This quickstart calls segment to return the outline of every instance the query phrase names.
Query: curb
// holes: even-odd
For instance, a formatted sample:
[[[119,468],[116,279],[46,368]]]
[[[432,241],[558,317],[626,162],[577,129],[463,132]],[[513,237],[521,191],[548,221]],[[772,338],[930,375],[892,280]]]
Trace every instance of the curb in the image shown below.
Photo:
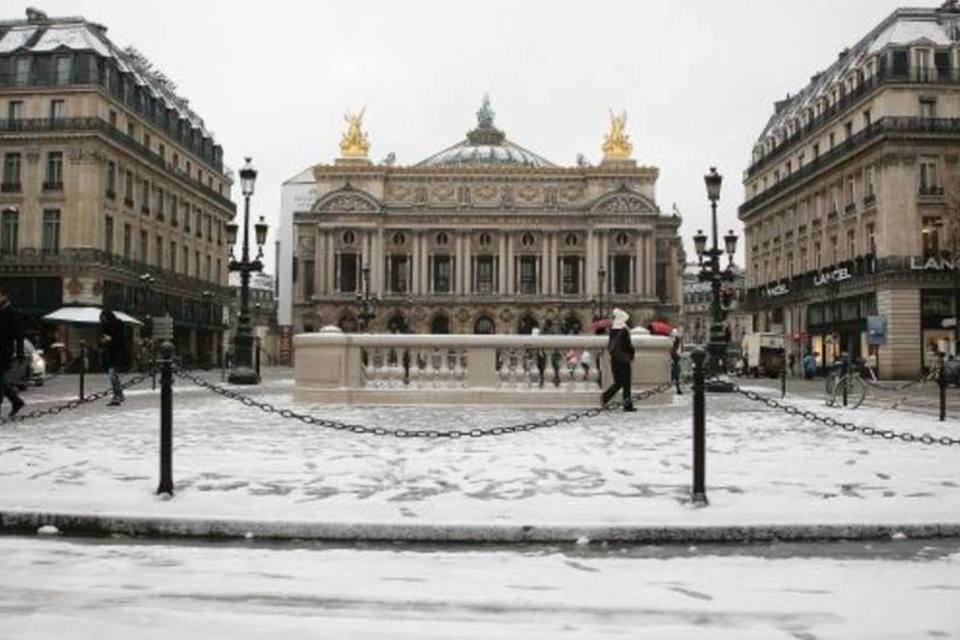
[[[0,511],[0,534],[35,533],[40,526],[53,525],[65,536],[105,536],[117,534],[167,539],[193,538],[215,540],[256,539],[337,542],[387,542],[476,544],[561,543],[603,542],[645,544],[801,542],[889,540],[902,538],[917,539],[960,538],[960,523],[890,524],[818,524],[719,526],[688,526],[518,525],[412,525],[408,524],[262,521],[224,518],[202,519],[27,511]]]

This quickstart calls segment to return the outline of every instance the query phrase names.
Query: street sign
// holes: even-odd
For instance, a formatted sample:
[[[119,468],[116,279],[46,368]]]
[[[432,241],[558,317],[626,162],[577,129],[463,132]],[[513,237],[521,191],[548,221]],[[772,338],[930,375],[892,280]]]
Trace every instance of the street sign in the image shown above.
[[[871,316],[867,318],[868,345],[881,346],[887,344],[887,320],[885,316]]]
[[[957,325],[957,317],[951,318],[945,318],[941,321],[941,325],[943,329],[951,328],[955,328]]]
[[[152,318],[152,334],[154,339],[160,341],[168,341],[172,342],[174,338],[174,325],[172,317],[168,316],[156,316]]]

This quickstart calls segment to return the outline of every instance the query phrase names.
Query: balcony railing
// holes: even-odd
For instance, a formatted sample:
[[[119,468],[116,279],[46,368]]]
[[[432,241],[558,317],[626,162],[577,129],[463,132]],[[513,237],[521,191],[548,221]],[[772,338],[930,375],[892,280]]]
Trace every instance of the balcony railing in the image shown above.
[[[427,335],[344,334],[334,326],[317,333],[299,335],[294,338],[295,360],[295,396],[298,401],[373,404],[426,404],[567,407],[599,405],[601,389],[611,382],[605,336]],[[642,390],[669,381],[670,338],[649,336],[641,330],[634,333],[633,389]],[[659,402],[667,402],[669,397],[659,396]]]
[[[42,185],[43,191],[62,191],[64,187],[64,183],[61,181],[45,181]]]
[[[44,250],[21,248],[17,252],[4,254],[0,258],[0,265],[35,266],[61,266],[68,267],[80,265],[100,265],[121,268],[137,275],[148,273],[154,276],[160,285],[168,285],[198,291],[210,290],[216,295],[232,299],[234,295],[232,288],[195,277],[177,273],[116,254],[109,254],[100,249],[71,248],[54,250]]]
[[[752,177],[765,167],[780,160],[784,152],[793,148],[802,140],[831,122],[840,113],[844,111],[881,86],[895,84],[928,84],[951,85],[960,84],[960,69],[917,68],[909,72],[894,71],[887,68],[866,79],[853,91],[845,94],[840,100],[776,146],[762,158],[753,163],[746,171],[747,177]]]
[[[891,134],[947,134],[956,135],[960,134],[960,118],[939,118],[888,117],[877,120],[871,125],[804,166],[774,185],[740,205],[739,212],[741,217],[798,184],[817,172],[846,155],[867,142]]]
[[[20,182],[10,183],[4,182],[0,187],[0,192],[7,193],[17,193],[22,190],[22,186]]]
[[[100,133],[143,158],[158,168],[174,175],[219,204],[235,212],[236,204],[206,184],[169,163],[162,156],[132,137],[124,133],[105,120],[94,117],[78,117],[76,118],[0,120],[0,133],[41,133],[57,131],[92,131]]]
[[[944,191],[943,187],[935,186],[929,186],[921,185],[918,190],[919,196],[935,197],[944,196]]]

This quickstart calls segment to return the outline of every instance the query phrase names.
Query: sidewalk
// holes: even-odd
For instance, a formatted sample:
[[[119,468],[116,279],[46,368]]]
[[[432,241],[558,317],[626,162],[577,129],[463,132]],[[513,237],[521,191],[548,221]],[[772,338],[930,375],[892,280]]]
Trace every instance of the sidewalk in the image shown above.
[[[707,509],[690,504],[691,418],[690,395],[674,399],[673,405],[641,409],[637,414],[608,413],[592,421],[509,436],[450,441],[402,440],[331,431],[255,410],[179,381],[175,389],[174,472],[176,495],[171,501],[158,498],[158,393],[141,386],[118,411],[99,404],[38,421],[0,425],[0,518],[6,528],[25,528],[52,521],[69,531],[202,535],[472,541],[566,541],[580,538],[645,541],[847,537],[887,537],[899,531],[909,536],[960,536],[960,480],[956,474],[960,448],[889,442],[810,423],[735,396],[708,396]],[[366,425],[411,429],[492,427],[563,415],[561,411],[523,411],[488,408],[404,407],[309,407],[314,415]],[[870,408],[846,412],[824,408],[822,400],[797,398],[795,405],[869,426],[957,437],[958,421],[941,424],[928,415]],[[253,392],[277,406],[290,405],[291,380],[274,378]]]

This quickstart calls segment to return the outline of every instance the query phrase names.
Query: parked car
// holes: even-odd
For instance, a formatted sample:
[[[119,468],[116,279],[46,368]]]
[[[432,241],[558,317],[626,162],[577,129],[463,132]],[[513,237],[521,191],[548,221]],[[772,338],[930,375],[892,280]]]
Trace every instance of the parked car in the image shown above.
[[[29,386],[42,386],[46,378],[46,363],[41,350],[37,350],[29,339],[24,339],[24,360],[21,364],[15,358],[7,374],[7,380],[21,390],[25,390]]]

